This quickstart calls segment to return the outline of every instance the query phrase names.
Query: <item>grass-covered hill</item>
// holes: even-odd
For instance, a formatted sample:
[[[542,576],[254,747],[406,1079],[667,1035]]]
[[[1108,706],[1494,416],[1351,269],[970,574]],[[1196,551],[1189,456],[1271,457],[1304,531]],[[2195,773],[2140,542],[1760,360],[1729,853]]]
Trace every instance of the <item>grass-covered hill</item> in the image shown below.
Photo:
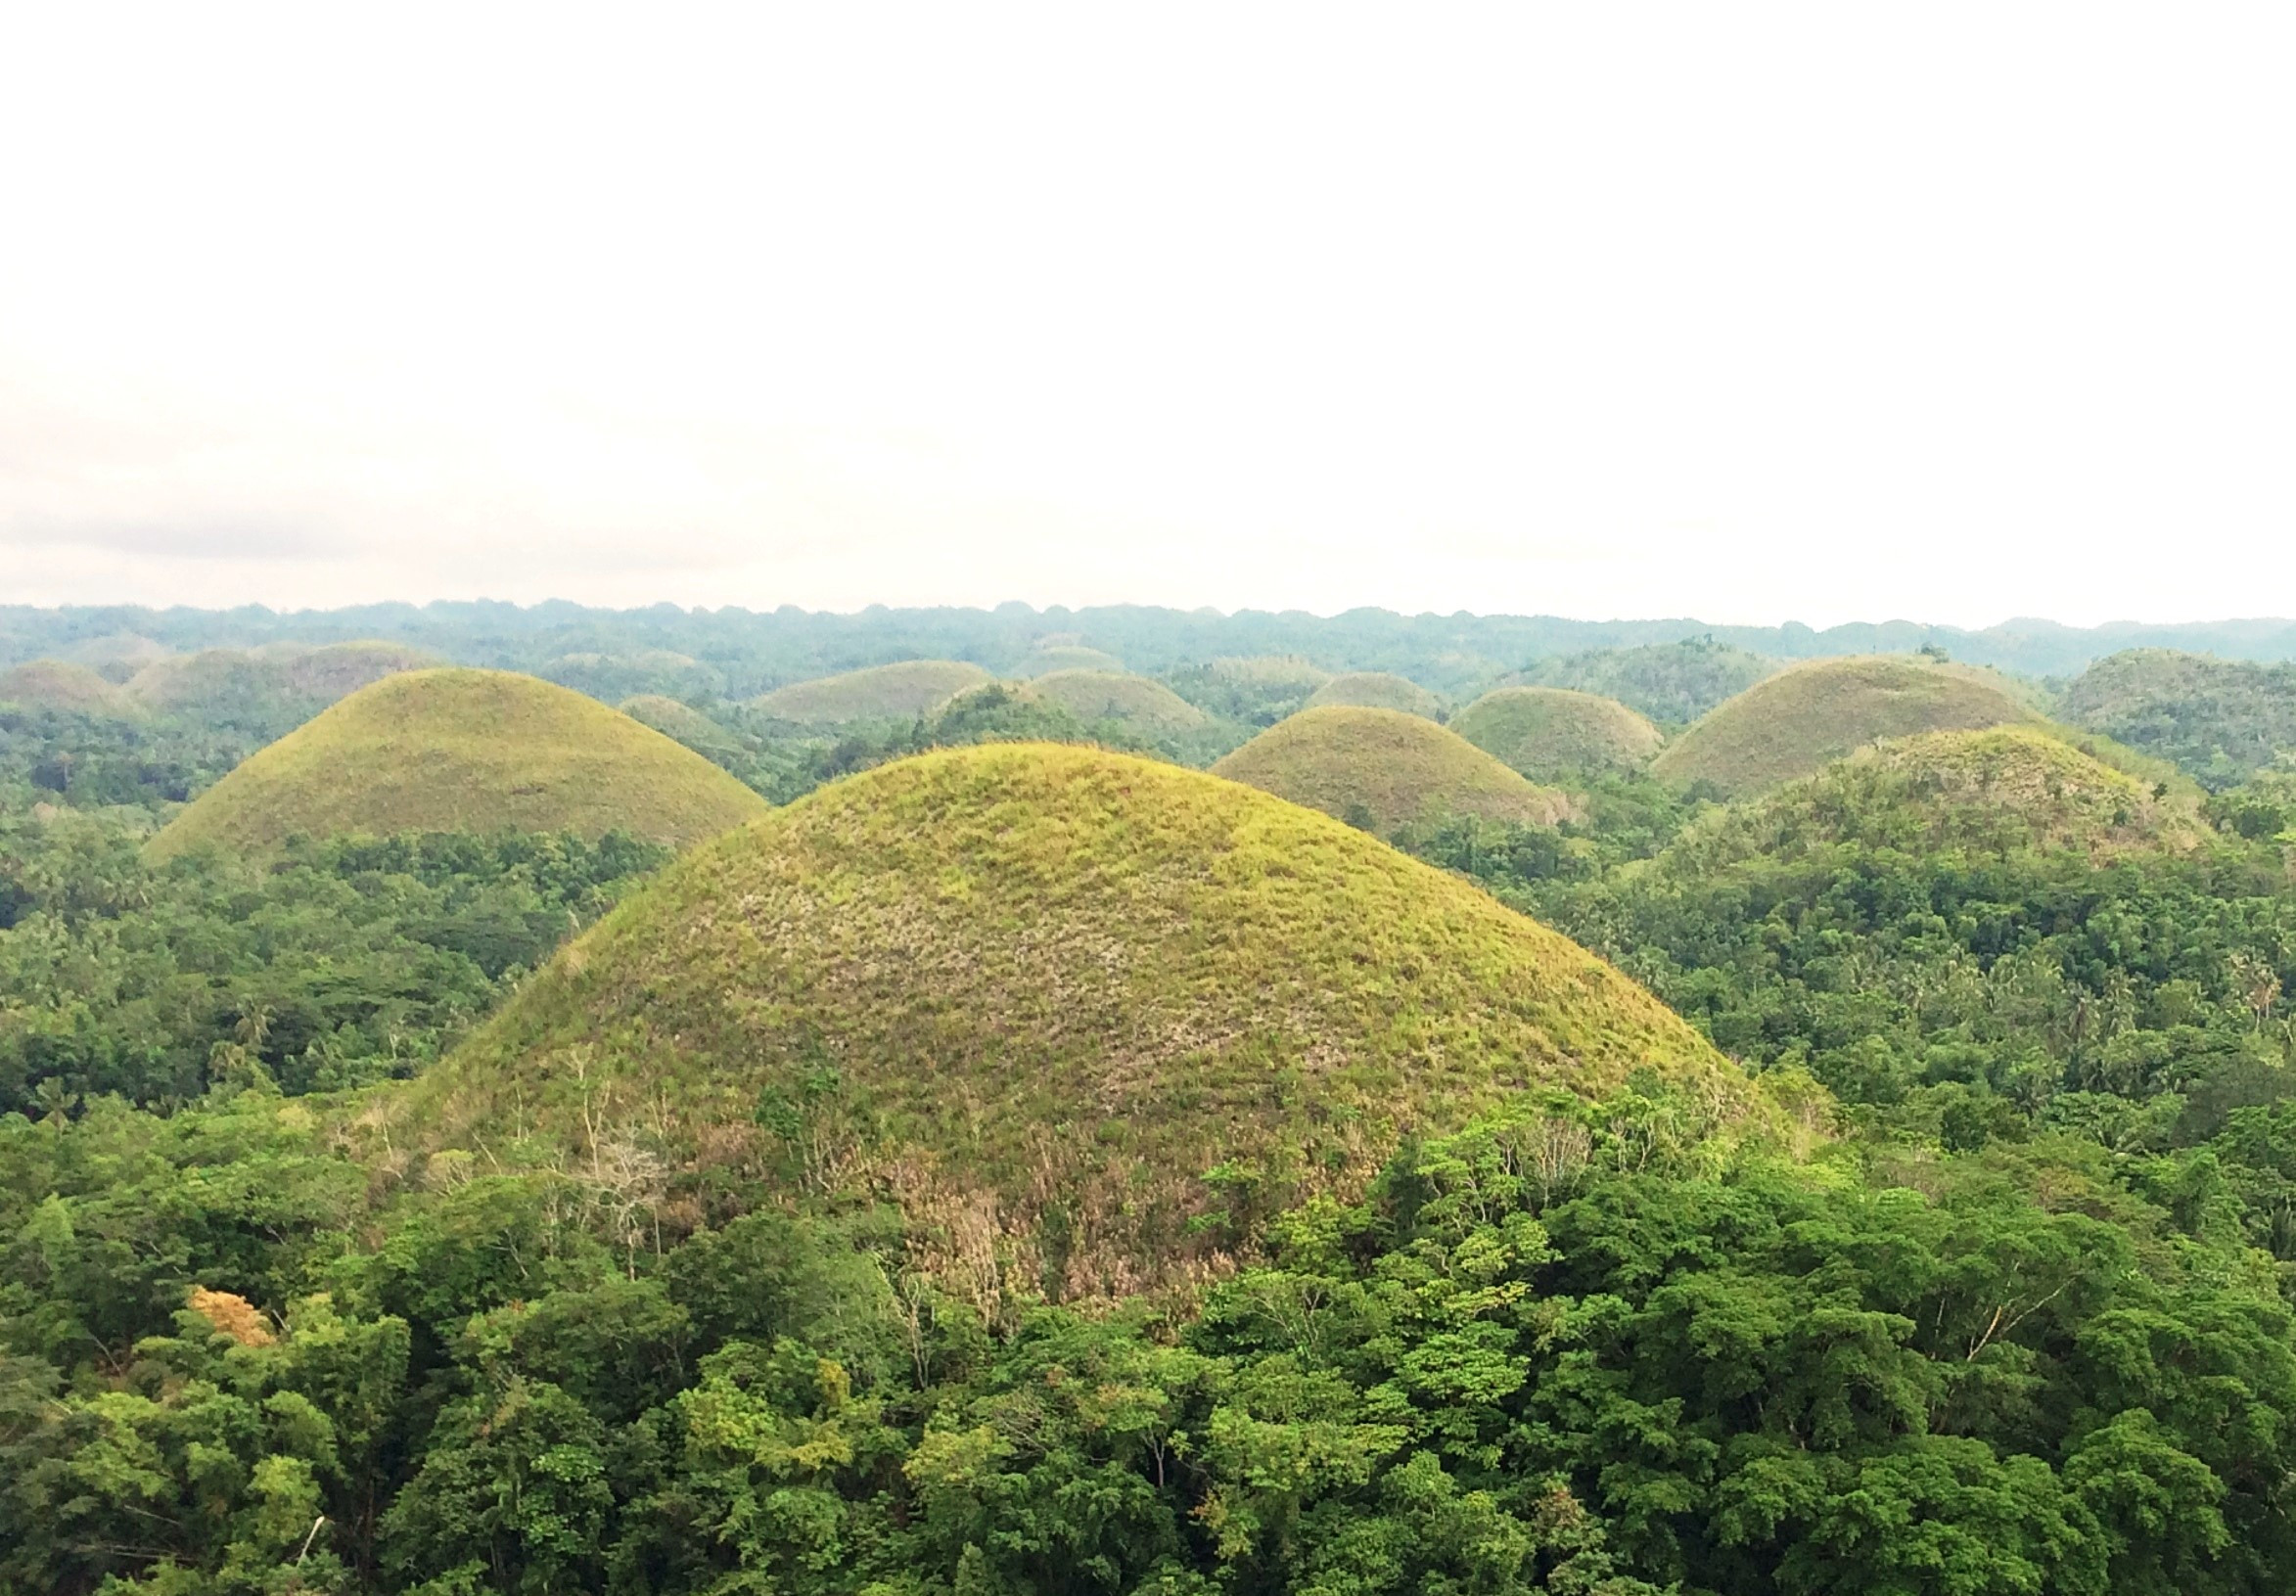
[[[959,693],[991,681],[990,672],[970,662],[919,660],[874,666],[780,688],[754,701],[755,707],[766,716],[804,725],[833,725],[911,718],[939,709]]]
[[[1341,707],[1384,708],[1434,719],[1440,716],[1442,705],[1436,694],[1407,678],[1390,672],[1364,671],[1337,675],[1319,685],[1306,701],[1309,707]]]
[[[1024,697],[1063,708],[1087,725],[1112,721],[1154,739],[1201,730],[1207,723],[1207,716],[1169,688],[1150,679],[1098,669],[1061,669],[1035,678],[1026,686]]]
[[[154,837],[149,850],[161,859],[209,844],[228,852],[265,852],[293,837],[440,832],[567,831],[594,838],[613,830],[682,847],[764,812],[764,800],[701,755],[582,694],[516,673],[447,668],[394,674],[350,696],[233,769]]]
[[[643,694],[630,697],[619,705],[621,712],[683,745],[707,755],[730,753],[740,748],[740,740],[731,730],[705,713],[673,698],[657,694]]]
[[[1568,688],[1611,698],[1655,720],[1670,724],[1688,723],[1785,666],[1783,661],[1705,638],[1633,647],[1592,650],[1535,661],[1515,678],[1523,685]]]
[[[1645,1068],[1741,1102],[1745,1079],[1669,1010],[1584,949],[1473,889],[1325,816],[1193,771],[1092,749],[1010,744],[929,752],[836,783],[693,852],[626,902],[527,984],[505,1010],[413,1089],[409,1129],[432,1147],[493,1141],[521,1121],[568,1139],[582,1160],[641,1135],[689,1164],[890,1192],[917,1218],[1008,1250],[1020,1278],[1066,1296],[1123,1289],[1225,1243],[1206,1215],[1265,1200],[1252,1169],[1276,1168],[1279,1184],[1347,1186],[1410,1129],[1447,1127],[1515,1089],[1542,1083],[1594,1094]]]
[[[1451,731],[1418,715],[1384,708],[1327,707],[1304,710],[1262,733],[1213,765],[1214,773],[1385,834],[1448,813],[1551,826],[1567,816],[1571,805],[1565,795],[1538,786]]]
[[[1755,800],[1718,811],[1675,842],[1655,868],[1657,875],[1702,873],[1758,858],[1776,862],[1812,857],[1840,844],[1916,856],[2078,852],[2096,860],[2135,849],[2182,853],[2200,846],[2211,833],[2200,815],[2197,791],[2186,782],[2168,789],[2114,768],[2043,727],[2019,724],[1978,730],[1930,733],[1882,742]]]
[[[1035,677],[1062,671],[1125,672],[1125,667],[1118,658],[1103,651],[1076,643],[1062,643],[1037,648],[1024,661],[1017,673],[1023,677]]]
[[[1615,700],[1569,689],[1508,686],[1484,695],[1453,716],[1448,728],[1524,775],[1542,781],[1577,775],[1633,772],[1644,768],[1665,741],[1651,721]]]
[[[1967,730],[2042,720],[2007,681],[1989,671],[1909,656],[1866,656],[1813,661],[1770,676],[1711,711],[1663,750],[1651,763],[1652,774],[1680,787],[1703,782],[1733,798],[1761,792],[1810,774],[1876,740],[1946,730]]]
[[[0,704],[13,704],[30,709],[54,709],[93,715],[117,716],[132,712],[131,706],[119,688],[86,665],[53,660],[39,660],[0,671]]]
[[[2060,710],[2066,719],[2172,763],[2212,788],[2229,787],[2296,748],[2296,663],[2266,664],[2158,649],[2118,653],[2091,665],[2065,692]]]

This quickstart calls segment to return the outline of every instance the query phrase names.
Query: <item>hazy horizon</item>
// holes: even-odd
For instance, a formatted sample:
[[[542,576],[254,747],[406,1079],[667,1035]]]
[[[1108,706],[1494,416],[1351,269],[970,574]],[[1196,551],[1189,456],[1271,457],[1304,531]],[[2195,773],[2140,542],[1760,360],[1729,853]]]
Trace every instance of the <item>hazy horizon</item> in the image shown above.
[[[1967,629],[2037,614],[2073,625],[2296,609],[2294,434],[2296,223],[2270,204],[2296,115],[2278,81],[2296,19],[2263,7],[2168,18],[1951,5],[1901,18],[1778,4],[1718,11],[1385,14],[1289,6],[1109,17],[1046,8],[685,13],[633,29],[558,14],[404,9],[378,20],[270,6],[135,19],[23,10],[0,27],[0,204],[20,244],[0,254],[0,593],[18,602],[309,606],[474,598],[824,609],[999,602],[1708,618],[1752,625],[1906,615]]]

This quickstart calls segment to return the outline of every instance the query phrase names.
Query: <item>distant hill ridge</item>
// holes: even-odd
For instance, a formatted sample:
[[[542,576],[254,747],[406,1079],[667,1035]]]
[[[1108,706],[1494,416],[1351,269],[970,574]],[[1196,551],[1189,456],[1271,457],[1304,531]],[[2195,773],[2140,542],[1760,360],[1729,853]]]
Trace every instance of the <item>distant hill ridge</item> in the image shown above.
[[[924,753],[833,784],[688,855],[562,953],[491,1022],[411,1089],[393,1145],[466,1146],[522,1119],[576,1154],[638,1123],[678,1168],[863,1178],[943,1231],[984,1235],[1023,1278],[1059,1297],[1122,1291],[1190,1272],[1229,1244],[1210,1217],[1240,1199],[1205,1176],[1234,1160],[1309,1189],[1361,1180],[1406,1132],[1440,1130],[1528,1085],[1596,1094],[1646,1069],[1752,1112],[1749,1081],[1681,1021],[1611,966],[1469,886],[1321,815],[1199,772],[1076,746],[1009,744]]]
[[[494,602],[443,602],[281,613],[252,606],[236,610],[0,606],[0,665],[44,657],[71,658],[80,645],[132,636],[177,652],[285,640],[312,643],[376,638],[411,643],[450,659],[537,669],[573,651],[662,649],[690,656],[724,672],[724,692],[735,698],[869,661],[931,656],[981,661],[999,672],[1015,672],[1048,636],[1090,637],[1093,646],[1148,676],[1226,657],[1298,655],[1327,669],[1402,669],[1443,693],[1465,698],[1537,661],[1584,653],[1701,639],[1785,661],[1942,647],[1955,659],[2037,676],[2071,677],[2096,659],[2130,648],[2158,647],[2262,661],[2296,660],[2296,620],[2281,618],[2080,628],[2026,617],[1976,630],[1902,620],[1826,627],[1723,625],[1685,617],[1591,621],[1545,616],[1399,614],[1367,608],[1333,616],[1248,610],[1227,614],[1150,607],[871,609],[856,613],[682,609],[667,604],[615,611],[556,601],[526,607]],[[1595,682],[1540,678],[1538,684],[1594,687],[1662,718],[1680,718]],[[1501,661],[1497,673],[1475,675],[1474,661]],[[1460,661],[1456,677],[1440,661]]]
[[[2120,653],[2094,663],[2068,687],[2061,710],[2068,720],[2171,762],[2213,787],[2227,787],[2296,752],[2296,662],[2272,665],[2157,649]]]

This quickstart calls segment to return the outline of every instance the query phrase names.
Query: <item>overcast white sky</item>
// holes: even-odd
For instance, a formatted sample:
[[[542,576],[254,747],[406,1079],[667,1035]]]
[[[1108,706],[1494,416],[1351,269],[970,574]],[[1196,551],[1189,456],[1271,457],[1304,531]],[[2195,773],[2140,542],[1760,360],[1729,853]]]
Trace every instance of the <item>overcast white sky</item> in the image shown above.
[[[1789,619],[2184,618],[2296,612],[2296,8],[2089,4],[880,7],[841,3],[725,8],[10,6],[0,26],[0,599],[298,606],[477,595],[627,604],[1151,603]]]

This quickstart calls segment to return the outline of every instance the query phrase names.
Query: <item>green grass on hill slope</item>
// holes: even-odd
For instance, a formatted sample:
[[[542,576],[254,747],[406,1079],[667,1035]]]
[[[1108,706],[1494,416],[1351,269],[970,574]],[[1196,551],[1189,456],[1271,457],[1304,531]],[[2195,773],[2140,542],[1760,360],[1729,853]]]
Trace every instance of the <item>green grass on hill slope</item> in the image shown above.
[[[642,694],[628,698],[620,705],[621,712],[683,745],[703,753],[729,753],[740,749],[739,739],[732,731],[701,711],[666,695]]]
[[[2061,712],[2071,722],[2171,762],[2212,788],[2228,788],[2296,748],[2296,663],[2266,664],[2148,648],[2123,652],[2095,662],[2064,694]]]
[[[14,703],[26,708],[55,709],[108,716],[132,714],[132,707],[120,690],[89,666],[53,660],[37,660],[0,672],[0,703]]]
[[[1908,656],[1870,656],[1814,661],[1768,678],[1713,710],[1663,750],[1652,762],[1651,774],[1681,787],[1704,781],[1732,798],[1757,793],[1808,775],[1874,741],[1931,731],[1980,729],[1994,725],[2038,722],[2041,717],[1996,673]]]
[[[1655,720],[1677,725],[1696,719],[1717,706],[1784,667],[1783,661],[1705,638],[1679,642],[1589,651],[1538,661],[1522,670],[1515,679],[1524,685],[1569,688],[1611,698]]]
[[[1575,774],[1624,773],[1644,769],[1663,743],[1663,736],[1649,720],[1618,702],[1584,692],[1556,688],[1507,687],[1485,695],[1454,715],[1448,728],[1521,773],[1537,779],[1552,779]]]
[[[912,719],[941,707],[960,692],[991,681],[990,673],[973,663],[943,661],[909,661],[866,668],[780,688],[754,701],[755,708],[770,717],[807,725],[830,725],[895,719]]]
[[[1271,727],[1215,764],[1212,772],[1390,836],[1398,829],[1448,813],[1543,825],[1556,824],[1571,812],[1567,796],[1536,785],[1449,730],[1412,713],[1370,707],[1327,707],[1307,709]]]
[[[1349,1186],[1409,1131],[1446,1128],[1518,1088],[1543,1083],[1592,1095],[1647,1067],[1743,1109],[1749,1082],[1649,994],[1587,952],[1469,886],[1323,816],[1196,772],[1092,749],[1011,744],[924,753],[834,784],[693,852],[628,900],[529,981],[503,1012],[413,1088],[394,1135],[434,1147],[493,1145],[524,1127],[566,1140],[578,1163],[641,1141],[724,1181],[758,1177],[878,1191],[1059,1296],[1118,1290],[1185,1271],[1189,1257],[1228,1244],[1205,1216],[1267,1195],[1249,1170],[1274,1168],[1278,1187]]]
[[[1099,670],[1059,670],[1036,678],[1023,689],[1023,697],[1060,707],[1087,725],[1113,720],[1154,738],[1198,730],[1208,722],[1204,713],[1160,683],[1146,678]]]
[[[764,800],[706,759],[629,717],[568,689],[515,673],[449,668],[397,673],[357,692],[239,765],[162,829],[148,846],[157,859],[208,844],[233,852],[265,852],[290,837],[436,832],[570,831],[593,838],[615,830],[682,847],[764,812]]]
[[[1372,671],[1344,673],[1320,684],[1307,700],[1308,707],[1371,707],[1394,710],[1434,719],[1441,713],[1441,702],[1433,692],[1398,674]]]
[[[1099,650],[1077,644],[1066,644],[1038,648],[1024,661],[1018,673],[1024,678],[1038,677],[1055,672],[1075,670],[1123,673],[1126,668],[1116,657]]]
[[[2007,725],[1983,730],[1930,733],[1880,743],[1760,798],[1714,813],[1669,846],[1654,869],[1659,874],[1702,874],[1758,857],[1775,862],[1806,857],[1842,844],[1925,856],[1957,853],[1998,857],[2024,851],[2084,853],[2096,860],[2136,849],[2182,853],[2204,845],[2210,834],[2190,785],[2164,794],[2068,745],[2045,727]]]

